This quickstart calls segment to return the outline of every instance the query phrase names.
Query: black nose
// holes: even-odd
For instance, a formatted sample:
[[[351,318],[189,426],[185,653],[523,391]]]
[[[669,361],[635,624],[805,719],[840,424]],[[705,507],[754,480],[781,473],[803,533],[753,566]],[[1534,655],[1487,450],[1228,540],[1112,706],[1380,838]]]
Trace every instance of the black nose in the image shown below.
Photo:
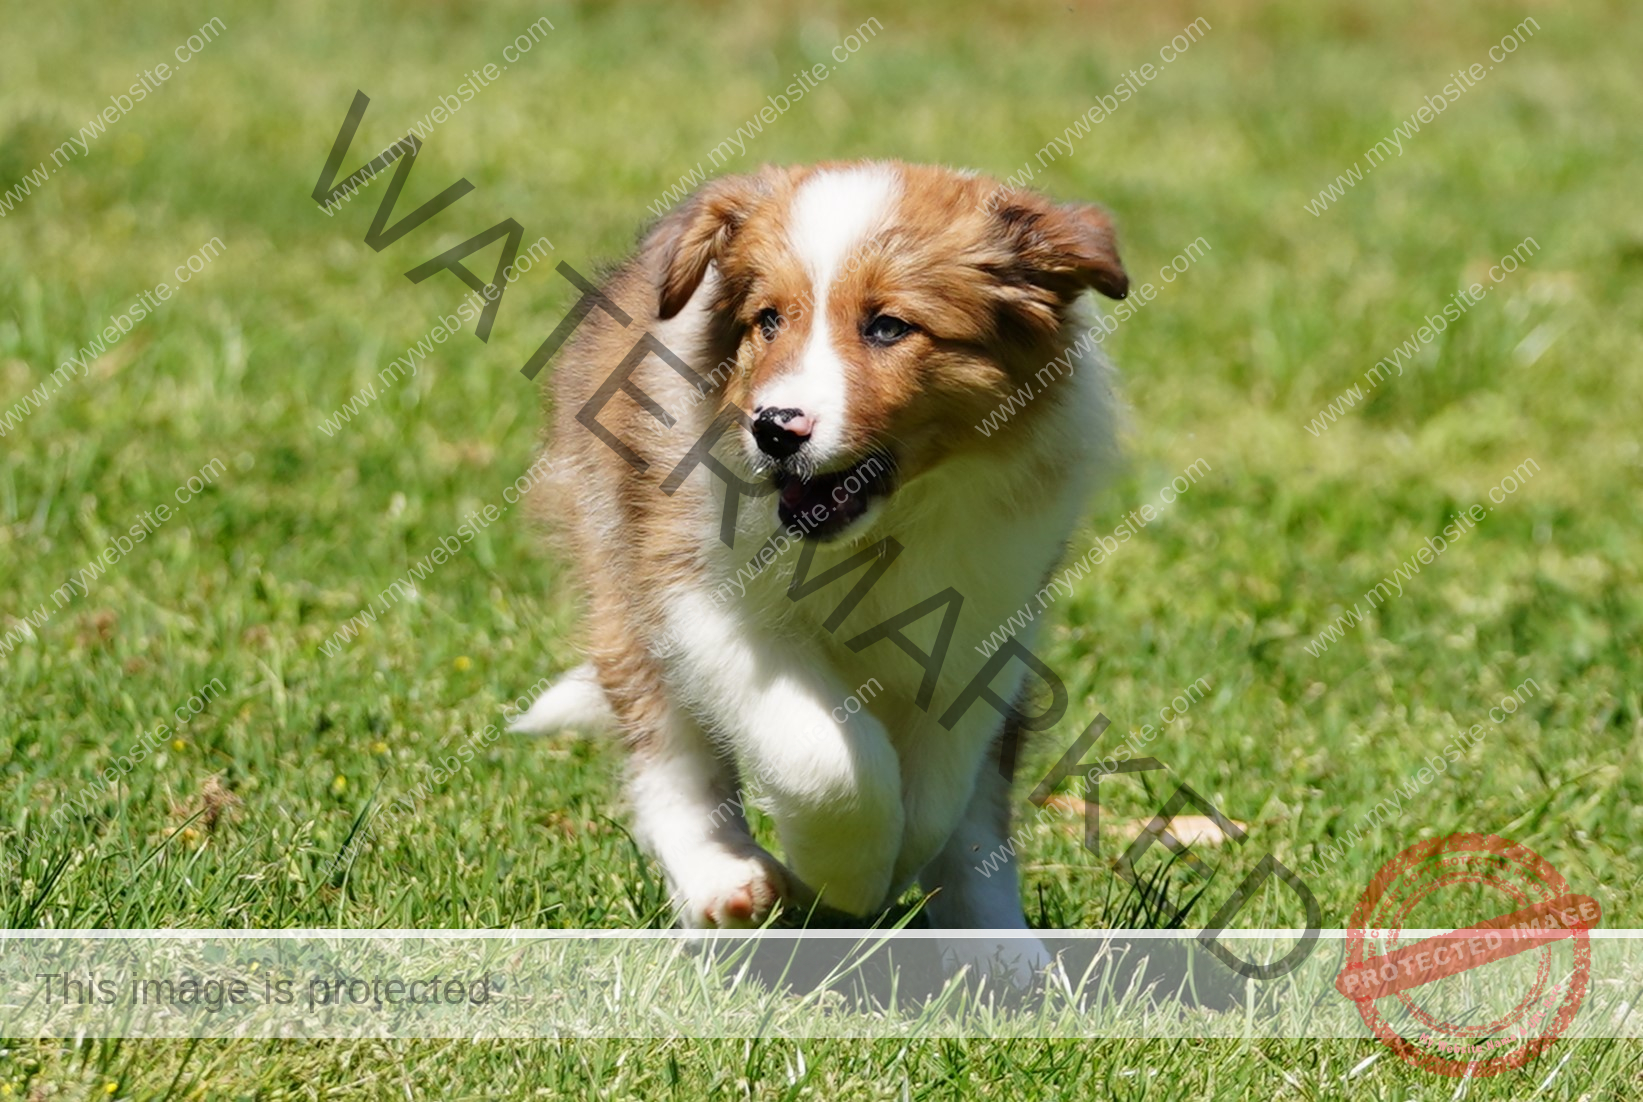
[[[756,411],[753,432],[758,447],[764,454],[777,459],[784,459],[796,453],[810,437],[813,419],[797,408],[773,408],[765,407]]]

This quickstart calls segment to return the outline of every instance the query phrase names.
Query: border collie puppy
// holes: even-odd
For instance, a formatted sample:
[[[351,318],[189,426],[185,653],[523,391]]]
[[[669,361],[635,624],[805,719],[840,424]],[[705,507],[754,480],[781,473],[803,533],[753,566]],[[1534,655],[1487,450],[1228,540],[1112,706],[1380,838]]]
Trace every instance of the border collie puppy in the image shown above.
[[[936,928],[1025,929],[1013,854],[1001,742],[1032,722],[1031,625],[989,659],[980,645],[1045,584],[1114,450],[1115,406],[1099,345],[1076,338],[1092,324],[1087,288],[1121,299],[1128,287],[1108,217],[1092,205],[1060,204],[970,173],[888,161],[775,168],[710,182],[653,227],[633,257],[580,304],[585,318],[553,377],[549,515],[565,528],[588,601],[588,662],[562,676],[515,724],[520,731],[615,727],[631,755],[628,787],[637,838],[662,866],[681,923],[700,928],[758,925],[781,900],[873,916],[916,881],[931,893],[925,913]],[[746,798],[773,820],[782,861],[755,842],[743,814]],[[998,427],[977,427],[1013,395],[1019,399]]]

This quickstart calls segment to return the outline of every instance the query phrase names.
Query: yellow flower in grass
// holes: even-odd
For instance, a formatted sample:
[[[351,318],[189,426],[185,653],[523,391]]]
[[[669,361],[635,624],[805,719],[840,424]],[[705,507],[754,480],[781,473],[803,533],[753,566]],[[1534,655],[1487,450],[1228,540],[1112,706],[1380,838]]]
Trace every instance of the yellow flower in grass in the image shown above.
[[[331,790],[334,795],[340,795],[346,791],[348,785],[347,778],[339,773],[331,784]]]
[[[455,669],[460,672],[464,672],[470,669],[472,664],[470,658],[464,655],[456,657],[453,663]]]

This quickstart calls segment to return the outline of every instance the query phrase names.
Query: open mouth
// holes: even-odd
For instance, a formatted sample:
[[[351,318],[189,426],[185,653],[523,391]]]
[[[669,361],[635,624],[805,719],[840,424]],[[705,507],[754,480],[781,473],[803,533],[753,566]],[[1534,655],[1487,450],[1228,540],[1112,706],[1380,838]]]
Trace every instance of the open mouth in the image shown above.
[[[823,541],[836,537],[868,512],[874,498],[890,493],[893,481],[893,465],[885,455],[873,454],[850,466],[836,471],[815,474],[807,478],[781,469],[773,475],[778,497],[778,516],[783,525],[805,538]]]

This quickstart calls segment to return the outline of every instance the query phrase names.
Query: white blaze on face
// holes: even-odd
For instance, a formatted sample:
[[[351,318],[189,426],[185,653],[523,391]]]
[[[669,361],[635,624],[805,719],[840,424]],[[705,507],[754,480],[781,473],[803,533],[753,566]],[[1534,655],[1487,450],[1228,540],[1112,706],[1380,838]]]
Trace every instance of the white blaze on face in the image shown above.
[[[810,446],[814,462],[823,465],[840,457],[849,405],[845,363],[837,353],[828,320],[828,299],[834,280],[847,271],[853,254],[886,222],[900,187],[896,174],[889,167],[871,166],[818,173],[801,186],[795,198],[787,234],[788,242],[810,277],[814,300],[808,310],[813,321],[795,369],[767,383],[754,398],[756,407],[801,409],[815,420]]]

